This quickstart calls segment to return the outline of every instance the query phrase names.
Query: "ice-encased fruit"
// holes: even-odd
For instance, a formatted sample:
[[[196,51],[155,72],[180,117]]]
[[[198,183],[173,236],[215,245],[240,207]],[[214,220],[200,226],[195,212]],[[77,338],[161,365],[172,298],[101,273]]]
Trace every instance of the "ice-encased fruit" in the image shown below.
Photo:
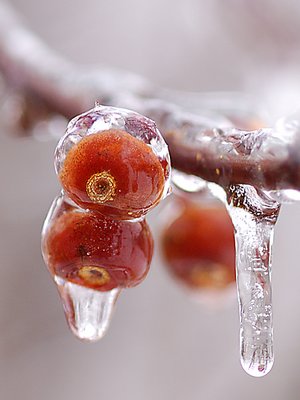
[[[83,209],[95,210],[113,218],[127,220],[137,218],[144,215],[166,195],[169,189],[170,162],[167,147],[154,122],[134,112],[110,107],[97,106],[93,109],[73,119],[68,126],[66,135],[59,142],[56,152],[55,166],[61,183],[65,191],[72,200]]]
[[[178,280],[193,289],[207,288],[212,289],[220,289],[225,287],[235,281],[235,259],[234,236],[233,227],[229,216],[224,206],[212,203],[199,205],[187,200],[184,201],[177,199],[177,203],[180,203],[180,212],[164,231],[162,237],[162,248],[168,269]]]
[[[60,197],[55,203],[46,222],[43,234],[43,254],[47,265],[52,275],[82,286],[102,291],[108,291],[117,288],[122,288],[135,286],[145,278],[149,269],[153,251],[153,239],[146,221],[116,221],[106,217],[97,212],[85,211],[69,205]]]

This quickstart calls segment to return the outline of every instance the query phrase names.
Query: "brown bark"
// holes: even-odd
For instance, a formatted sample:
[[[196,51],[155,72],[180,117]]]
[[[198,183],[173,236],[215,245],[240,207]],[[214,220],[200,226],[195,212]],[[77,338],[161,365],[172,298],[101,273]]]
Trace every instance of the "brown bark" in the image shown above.
[[[0,71],[10,86],[26,94],[27,98],[33,98],[36,108],[40,102],[44,113],[46,107],[51,112],[62,114],[68,119],[90,108],[96,100],[100,99],[103,104],[119,105],[118,88],[130,94],[139,111],[156,121],[169,146],[173,167],[179,170],[222,185],[235,184],[247,184],[266,189],[300,189],[300,146],[295,143],[286,144],[283,140],[277,148],[278,153],[285,152],[285,157],[276,156],[271,152],[261,152],[262,144],[269,140],[270,131],[261,135],[255,131],[246,134],[233,128],[232,135],[227,130],[226,135],[216,135],[210,145],[198,141],[190,142],[186,135],[187,125],[177,124],[179,109],[161,100],[153,101],[153,87],[138,77],[130,81],[126,75],[116,74],[116,85],[108,91],[103,83],[105,78],[103,70],[89,75],[76,68],[58,56],[40,42],[36,37],[23,27],[13,10],[1,3],[0,8]],[[256,157],[256,150],[241,149],[241,137],[247,136],[246,143],[260,151],[260,157]],[[237,151],[228,153],[225,146],[226,142]],[[202,128],[198,135],[207,135],[207,129]],[[188,128],[195,129],[192,119]],[[130,108],[129,104],[124,101],[123,106]]]

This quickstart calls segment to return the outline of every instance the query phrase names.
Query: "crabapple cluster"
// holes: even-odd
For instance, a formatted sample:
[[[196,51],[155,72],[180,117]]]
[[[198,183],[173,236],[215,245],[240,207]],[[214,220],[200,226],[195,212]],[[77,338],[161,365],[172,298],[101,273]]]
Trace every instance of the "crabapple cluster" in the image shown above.
[[[140,283],[146,276],[151,262],[153,250],[153,238],[144,216],[168,194],[170,177],[170,161],[167,146],[152,120],[129,110],[96,105],[93,109],[75,118],[69,123],[66,133],[59,142],[55,155],[55,166],[58,177],[63,189],[59,197],[54,202],[50,210],[43,229],[42,249],[44,258],[49,270],[59,287],[67,318],[72,329],[80,338],[96,340],[104,333],[94,326],[92,335],[86,332],[91,328],[81,325],[96,325],[90,319],[76,314],[82,312],[88,294],[88,303],[95,303],[96,292],[100,292],[99,305],[103,318],[110,314],[115,300],[121,289],[132,287]],[[80,297],[77,286],[87,289]]]

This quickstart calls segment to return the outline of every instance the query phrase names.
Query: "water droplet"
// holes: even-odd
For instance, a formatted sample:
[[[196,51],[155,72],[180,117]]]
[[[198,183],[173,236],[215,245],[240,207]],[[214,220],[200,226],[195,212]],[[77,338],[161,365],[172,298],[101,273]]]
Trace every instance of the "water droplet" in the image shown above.
[[[70,328],[76,337],[82,340],[94,342],[102,338],[105,334],[109,326],[114,309],[115,303],[120,293],[121,289],[117,288],[104,292],[94,290],[66,281],[59,277],[55,276],[54,279],[59,291],[63,306],[66,318]]]

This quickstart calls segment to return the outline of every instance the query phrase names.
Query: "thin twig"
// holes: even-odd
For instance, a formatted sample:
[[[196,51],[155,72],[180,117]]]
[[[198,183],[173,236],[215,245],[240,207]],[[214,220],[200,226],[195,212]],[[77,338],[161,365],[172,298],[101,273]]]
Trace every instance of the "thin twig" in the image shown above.
[[[297,133],[291,141],[281,140],[276,131],[269,129],[247,132],[230,128],[230,121],[223,118],[228,123],[227,128],[220,128],[220,122],[184,113],[180,108],[162,100],[153,99],[156,89],[145,80],[135,75],[100,68],[96,71],[86,71],[72,65],[48,48],[23,26],[19,19],[8,5],[0,2],[0,69],[9,85],[40,101],[56,112],[68,118],[73,117],[91,107],[95,100],[99,100],[104,104],[118,105],[139,111],[155,120],[169,145],[173,167],[185,172],[222,185],[235,184],[248,184],[258,187],[272,190],[283,189],[300,189],[300,147]]]

